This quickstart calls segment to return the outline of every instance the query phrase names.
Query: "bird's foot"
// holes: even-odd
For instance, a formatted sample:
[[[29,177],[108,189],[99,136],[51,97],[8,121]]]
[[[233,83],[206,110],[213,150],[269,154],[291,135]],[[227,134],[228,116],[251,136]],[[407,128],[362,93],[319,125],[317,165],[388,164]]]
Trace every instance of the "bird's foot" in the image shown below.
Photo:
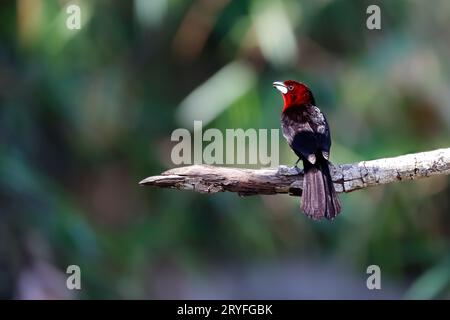
[[[296,163],[294,166],[290,168],[290,171],[294,171],[298,174],[302,173],[303,171],[303,169],[300,169],[297,165]]]
[[[286,165],[282,165],[278,167],[278,172],[276,172],[280,175],[297,175],[302,173],[304,171],[296,166],[292,167],[284,166]]]

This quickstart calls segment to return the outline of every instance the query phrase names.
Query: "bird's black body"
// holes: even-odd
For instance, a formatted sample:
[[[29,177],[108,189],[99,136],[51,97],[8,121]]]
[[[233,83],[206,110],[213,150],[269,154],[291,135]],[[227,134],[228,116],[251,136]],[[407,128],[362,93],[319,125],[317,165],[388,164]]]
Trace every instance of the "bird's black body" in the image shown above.
[[[341,211],[341,206],[333,185],[329,169],[329,158],[331,143],[330,130],[326,119],[320,110],[316,107],[311,93],[308,93],[311,95],[310,102],[305,104],[290,106],[284,109],[282,113],[281,120],[283,134],[292,149],[303,162],[304,170],[304,181],[302,205],[302,209],[306,214],[314,219],[320,219],[324,217],[328,219],[332,219]]]

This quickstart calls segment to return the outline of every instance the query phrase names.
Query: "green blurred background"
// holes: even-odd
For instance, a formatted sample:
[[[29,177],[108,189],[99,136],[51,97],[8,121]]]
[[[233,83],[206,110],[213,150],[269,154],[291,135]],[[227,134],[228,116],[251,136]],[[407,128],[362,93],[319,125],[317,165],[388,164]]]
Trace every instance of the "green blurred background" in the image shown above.
[[[342,195],[344,211],[333,223],[312,221],[299,212],[299,198],[280,195],[240,198],[234,194],[209,195],[138,187],[138,181],[173,167],[170,159],[172,131],[179,127],[192,128],[192,120],[204,120],[204,128],[278,128],[282,101],[271,82],[291,78],[305,82],[312,88],[319,106],[327,114],[333,135],[332,162],[343,163],[429,150],[450,146],[450,2],[445,0],[428,1],[290,0],[197,0],[71,1],[81,7],[82,29],[77,31],[66,29],[66,1],[46,0],[0,1],[0,298],[79,298],[83,299],[114,298],[275,298],[450,298],[450,189],[448,177],[442,176],[415,182],[403,182]],[[82,291],[68,291],[65,286],[67,265],[80,265]],[[366,268],[373,263],[381,267],[382,290],[369,291],[366,287]],[[366,29],[366,8],[373,3],[381,7],[382,30]],[[280,141],[280,162],[291,166],[296,159],[284,141]]]

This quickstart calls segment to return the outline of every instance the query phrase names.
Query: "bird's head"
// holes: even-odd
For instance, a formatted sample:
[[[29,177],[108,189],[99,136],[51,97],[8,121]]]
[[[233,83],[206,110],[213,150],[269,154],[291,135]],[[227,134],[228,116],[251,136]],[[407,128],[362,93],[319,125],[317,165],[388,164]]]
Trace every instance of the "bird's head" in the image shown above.
[[[281,92],[284,102],[283,111],[290,107],[299,106],[311,105],[315,105],[315,101],[312,93],[310,89],[305,85],[296,81],[292,80],[288,80],[283,82],[274,82],[273,85],[275,88]]]

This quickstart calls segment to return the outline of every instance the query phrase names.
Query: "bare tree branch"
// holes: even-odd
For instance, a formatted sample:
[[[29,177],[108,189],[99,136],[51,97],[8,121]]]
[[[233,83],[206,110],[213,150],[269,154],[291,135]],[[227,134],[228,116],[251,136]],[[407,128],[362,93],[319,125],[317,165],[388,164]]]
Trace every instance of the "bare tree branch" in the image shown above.
[[[273,169],[245,169],[226,167],[219,167],[204,165],[195,165],[171,169],[158,176],[151,176],[141,181],[139,185],[154,186],[184,190],[189,190],[204,193],[212,193],[228,191],[244,195],[287,193],[291,195],[301,195],[303,183],[303,175],[302,170],[283,166]],[[349,164],[343,164],[330,167],[333,180],[337,192],[348,192],[373,186],[391,183],[397,181],[418,179],[436,175],[450,175],[450,148],[405,155],[396,157],[380,159]]]

